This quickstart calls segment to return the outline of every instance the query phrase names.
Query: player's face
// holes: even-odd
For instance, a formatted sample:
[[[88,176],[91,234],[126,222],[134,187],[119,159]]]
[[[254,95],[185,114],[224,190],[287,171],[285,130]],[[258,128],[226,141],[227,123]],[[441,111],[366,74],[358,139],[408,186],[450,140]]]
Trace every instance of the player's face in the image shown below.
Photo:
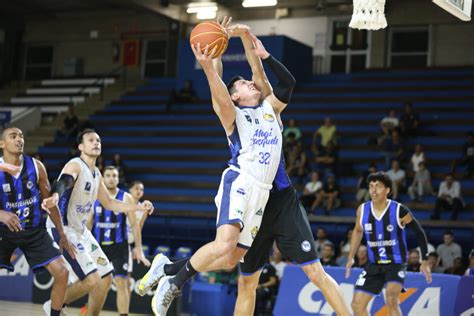
[[[144,188],[143,184],[139,183],[130,188],[130,193],[135,200],[139,200],[143,197],[144,193]]]
[[[109,189],[111,190],[116,188],[118,186],[119,180],[119,175],[117,170],[115,169],[112,170],[105,170],[103,175],[105,187],[106,185],[107,189]]]
[[[4,152],[14,155],[21,155],[24,150],[24,138],[23,134],[21,130],[17,128],[9,128],[3,133],[1,142],[0,143],[0,148],[2,148]]]
[[[88,156],[95,157],[99,157],[101,154],[101,140],[98,134],[96,133],[88,133],[83,136],[82,142],[79,146],[79,150],[83,153]]]
[[[254,97],[260,97],[261,93],[258,89],[254,82],[242,79],[243,80],[239,80],[234,83],[235,91],[233,95],[237,100],[242,99],[248,99]]]
[[[373,202],[380,202],[386,200],[391,188],[387,188],[382,182],[377,181],[373,181],[369,183],[369,193]]]

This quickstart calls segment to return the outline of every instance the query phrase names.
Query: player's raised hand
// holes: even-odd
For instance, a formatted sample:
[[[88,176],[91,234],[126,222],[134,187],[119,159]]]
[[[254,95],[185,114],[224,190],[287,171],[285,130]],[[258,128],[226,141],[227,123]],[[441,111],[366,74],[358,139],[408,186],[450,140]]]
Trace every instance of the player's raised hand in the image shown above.
[[[64,232],[58,236],[60,237],[59,241],[59,246],[61,251],[67,251],[67,253],[72,257],[70,258],[75,259],[77,251],[77,250],[73,243],[70,242]]]
[[[346,279],[350,277],[350,275],[351,269],[354,263],[354,259],[349,259],[349,257],[346,265],[345,277]]]
[[[6,225],[10,231],[15,232],[23,231],[22,230],[20,220],[16,214],[2,210],[0,210],[0,222]]]
[[[216,21],[219,24],[228,32],[228,29],[231,25],[232,17],[225,16],[221,19],[222,18],[217,18]]]
[[[432,278],[431,269],[428,263],[428,261],[424,260],[423,260],[421,265],[420,268],[420,272],[422,272],[423,273],[428,284],[429,284],[432,282]]]
[[[265,48],[261,41],[255,35],[251,33],[249,33],[249,34],[252,39],[252,40],[254,47],[252,50],[254,54],[262,59],[265,59],[269,57],[271,55],[270,54]]]
[[[59,196],[57,193],[53,193],[53,194],[51,197],[43,199],[41,206],[43,210],[50,214],[50,210],[49,209],[54,207],[56,206],[57,208],[59,200]]]
[[[250,27],[246,25],[242,24],[235,24],[227,27],[226,30],[228,33],[229,37],[233,37],[242,36],[250,33]]]
[[[217,47],[218,48],[217,44],[212,50],[209,50],[209,45],[206,45],[204,49],[202,49],[201,45],[202,44],[198,43],[195,45],[191,45],[192,50],[197,60],[204,70],[208,69],[209,67],[213,67],[213,64],[211,56],[213,56],[216,51]]]
[[[12,164],[3,162],[1,163],[0,164],[0,170],[8,173],[13,176],[15,176],[21,171],[21,167],[20,166],[16,166]]]
[[[143,211],[147,212],[150,216],[152,214],[154,210],[154,206],[152,202],[148,200],[146,200],[143,202],[138,204],[138,209],[136,210]]]

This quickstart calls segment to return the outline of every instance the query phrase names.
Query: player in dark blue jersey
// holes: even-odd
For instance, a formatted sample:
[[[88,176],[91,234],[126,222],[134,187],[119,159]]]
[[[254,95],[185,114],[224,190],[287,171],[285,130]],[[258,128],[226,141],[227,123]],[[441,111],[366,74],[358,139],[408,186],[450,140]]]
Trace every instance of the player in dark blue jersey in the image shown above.
[[[150,262],[146,258],[142,249],[141,230],[137,221],[135,212],[122,213],[107,209],[97,200],[94,205],[94,210],[90,218],[89,226],[95,238],[108,258],[112,263],[114,267],[114,279],[117,291],[117,310],[120,315],[125,315],[129,313],[130,295],[128,288],[128,273],[129,267],[132,263],[131,256],[131,251],[128,243],[127,224],[127,216],[129,219],[135,242],[136,260],[142,263],[146,266],[150,266]],[[110,196],[118,200],[129,204],[133,203],[132,195],[118,188],[119,178],[119,174],[118,169],[114,166],[107,166],[103,172],[103,180]]]
[[[368,303],[374,295],[378,295],[386,283],[386,304],[388,308],[389,315],[401,315],[399,304],[399,294],[403,289],[406,273],[406,265],[408,252],[406,243],[405,228],[408,227],[414,230],[417,236],[422,255],[422,264],[420,269],[429,284],[431,280],[431,271],[427,260],[428,252],[427,240],[423,229],[408,208],[402,204],[388,198],[392,186],[390,178],[383,172],[377,172],[369,175],[367,179],[371,200],[359,206],[355,225],[351,239],[351,246],[346,267],[346,277],[350,276],[350,270],[354,262],[354,257],[364,235],[367,242],[369,263],[356,281],[356,288],[352,303],[352,309],[356,315],[368,315],[367,310]]]
[[[13,251],[17,248],[22,250],[30,267],[34,270],[43,267],[47,269],[54,278],[51,294],[51,300],[45,311],[51,315],[59,315],[63,305],[68,279],[68,272],[59,248],[64,248],[74,257],[74,250],[64,233],[61,217],[58,208],[50,209],[50,217],[57,226],[60,237],[59,247],[49,236],[45,227],[46,214],[41,208],[41,199],[50,196],[50,185],[45,167],[40,161],[23,154],[24,146],[24,138],[21,129],[12,127],[4,130],[1,136],[0,146],[3,150],[3,156],[0,160],[0,267],[11,271],[15,270],[10,261]]]

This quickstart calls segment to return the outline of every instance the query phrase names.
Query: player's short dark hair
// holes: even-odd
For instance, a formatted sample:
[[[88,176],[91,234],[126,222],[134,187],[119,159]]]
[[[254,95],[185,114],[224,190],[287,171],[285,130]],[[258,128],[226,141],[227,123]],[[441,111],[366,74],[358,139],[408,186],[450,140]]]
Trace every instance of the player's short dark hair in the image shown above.
[[[390,178],[385,172],[379,171],[380,172],[376,172],[369,174],[366,181],[368,185],[369,184],[372,182],[380,182],[384,184],[384,186],[391,189],[392,187],[392,182]]]
[[[105,167],[103,171],[105,174],[105,171],[110,170],[114,170],[118,172],[118,168],[117,167],[112,165],[109,165]]]
[[[234,93],[235,93],[235,82],[239,81],[240,80],[244,80],[244,78],[242,76],[238,75],[237,76],[233,76],[227,84],[226,86],[230,96],[231,95]]]
[[[142,184],[143,186],[143,182],[138,180],[135,180],[131,182],[129,186],[129,188],[131,188],[138,184]]]
[[[88,129],[90,128],[86,129],[85,129],[82,131],[77,135],[77,139],[76,140],[78,145],[82,143],[83,141],[84,134],[85,135],[91,133],[95,133],[97,132],[93,129]]]

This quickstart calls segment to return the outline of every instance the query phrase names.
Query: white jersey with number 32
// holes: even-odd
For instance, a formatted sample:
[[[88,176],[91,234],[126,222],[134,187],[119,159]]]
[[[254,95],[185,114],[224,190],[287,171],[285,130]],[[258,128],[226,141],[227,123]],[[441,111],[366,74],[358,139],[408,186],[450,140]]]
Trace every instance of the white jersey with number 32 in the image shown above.
[[[234,166],[259,181],[268,184],[272,184],[278,168],[281,156],[282,142],[282,134],[278,119],[270,103],[264,100],[260,105],[253,107],[236,107],[236,115],[235,128],[232,134],[228,137],[232,158],[229,162],[229,166]]]

